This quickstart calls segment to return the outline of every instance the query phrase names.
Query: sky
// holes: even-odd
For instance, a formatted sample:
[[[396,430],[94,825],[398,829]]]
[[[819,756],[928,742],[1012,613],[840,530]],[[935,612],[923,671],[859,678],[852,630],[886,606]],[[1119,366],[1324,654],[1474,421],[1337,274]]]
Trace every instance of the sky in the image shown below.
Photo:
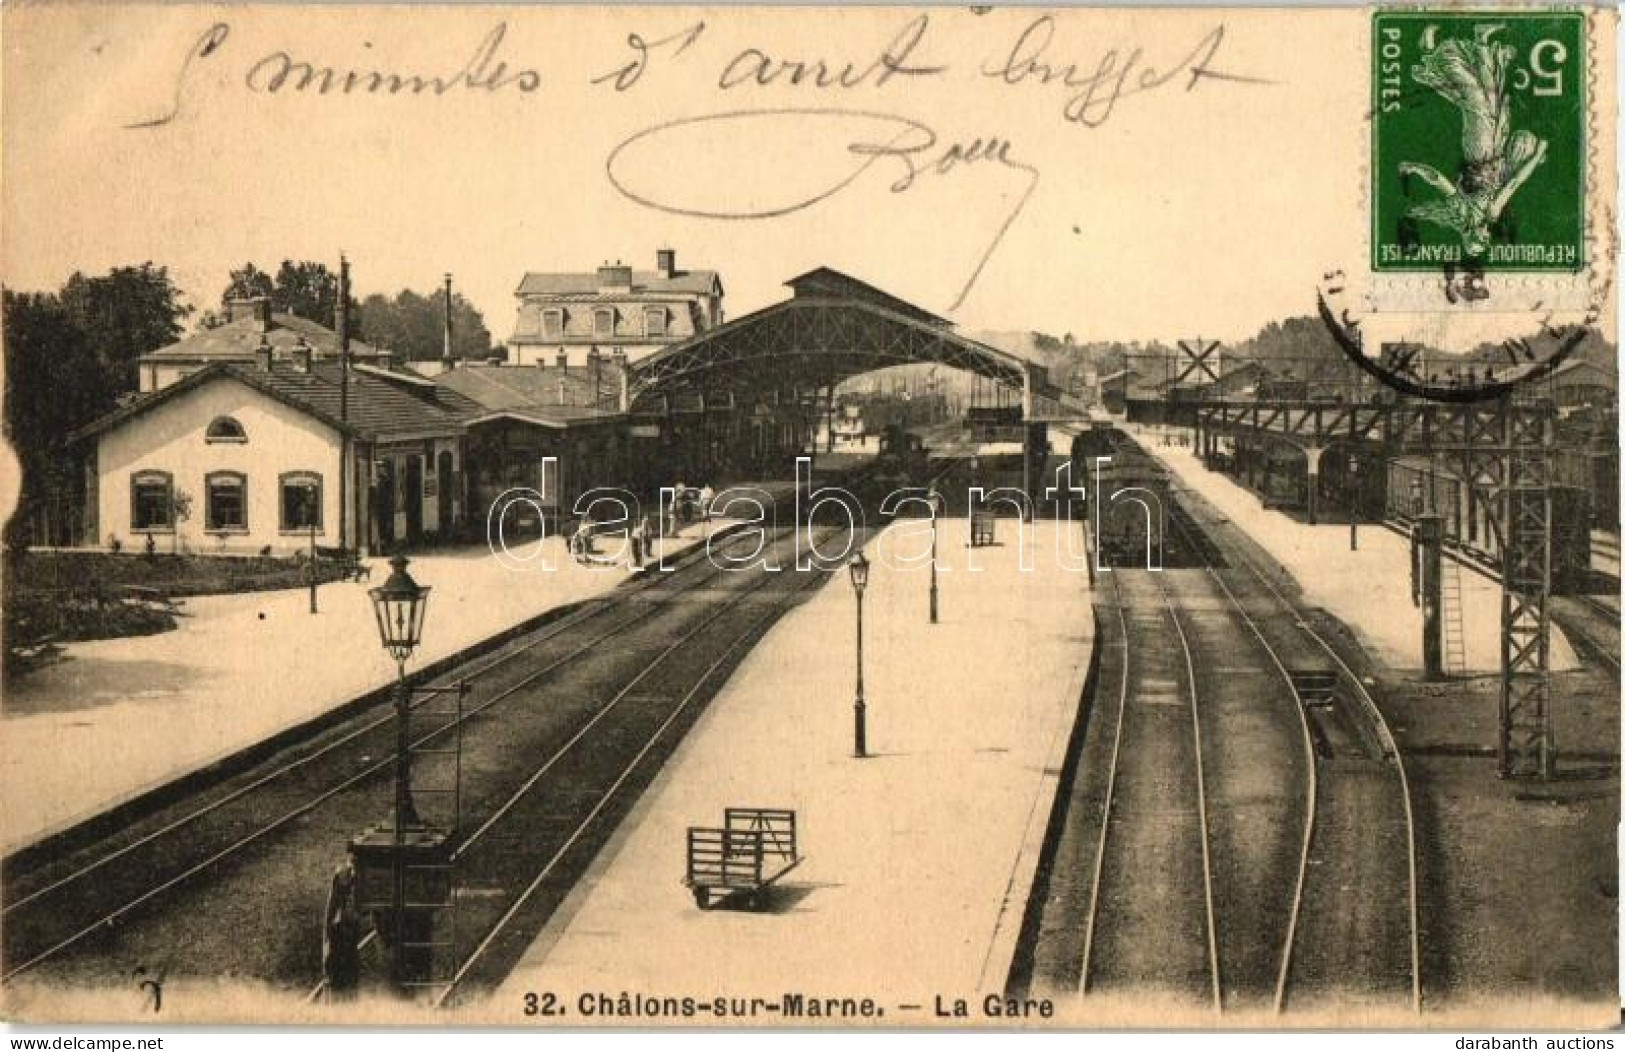
[[[657,247],[675,248],[679,265],[720,271],[730,318],[783,298],[785,279],[827,264],[974,329],[1034,329],[1086,339],[1244,338],[1272,319],[1311,312],[1320,275],[1365,259],[1366,15],[1357,11],[1070,11],[1046,18],[1034,10],[884,9],[845,10],[154,7],[6,7],[0,251],[8,288],[53,288],[70,273],[147,260],[166,265],[195,306],[211,307],[234,266],[349,257],[357,295],[432,290],[448,270],[500,341],[512,331],[515,287],[526,270],[579,271],[616,259],[651,268]],[[369,71],[442,76],[457,83],[443,94],[366,92]],[[303,62],[336,70],[333,91],[294,89]],[[791,82],[821,60],[831,85]],[[643,66],[630,70],[632,33],[647,44]],[[1069,64],[1073,81],[1098,80],[1096,94],[1059,82]],[[361,88],[341,90],[348,69]]]

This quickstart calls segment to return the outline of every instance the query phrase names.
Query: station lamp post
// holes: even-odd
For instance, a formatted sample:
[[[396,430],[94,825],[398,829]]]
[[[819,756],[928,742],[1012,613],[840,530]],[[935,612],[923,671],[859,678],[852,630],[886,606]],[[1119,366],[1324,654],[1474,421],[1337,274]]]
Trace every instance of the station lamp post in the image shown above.
[[[318,598],[317,591],[319,580],[317,561],[317,517],[320,506],[319,488],[313,480],[304,489],[306,502],[305,512],[308,521],[309,535],[309,610],[312,615],[318,613]]]
[[[1349,456],[1349,465],[1348,484],[1349,488],[1350,544],[1350,551],[1357,551],[1357,528],[1360,511],[1359,466],[1357,454],[1351,450]]]
[[[929,618],[931,624],[937,624],[939,619],[939,595],[937,561],[938,541],[938,519],[944,507],[945,502],[941,494],[933,489],[928,495],[932,513],[931,524],[931,536],[929,606]]]
[[[863,666],[863,596],[868,581],[869,563],[860,549],[851,559],[849,565],[850,576],[856,597],[856,680],[854,706],[854,755],[857,759],[866,757],[866,705],[864,693]]]
[[[407,933],[406,865],[408,829],[416,834],[423,828],[412,799],[410,767],[410,692],[406,681],[405,664],[421,641],[429,588],[418,585],[407,571],[408,559],[398,553],[391,561],[392,572],[384,584],[369,591],[383,646],[397,663],[395,785],[391,861],[391,915],[394,945],[391,961],[391,978],[399,985],[407,979],[404,941]]]

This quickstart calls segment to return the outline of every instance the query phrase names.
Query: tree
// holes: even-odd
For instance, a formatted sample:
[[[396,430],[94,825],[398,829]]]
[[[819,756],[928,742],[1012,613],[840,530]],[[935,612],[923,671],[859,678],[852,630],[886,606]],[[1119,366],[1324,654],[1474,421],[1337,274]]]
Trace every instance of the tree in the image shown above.
[[[150,262],[135,266],[115,268],[105,276],[91,277],[75,272],[60,291],[60,299],[74,325],[82,332],[97,363],[106,372],[106,383],[98,392],[107,408],[118,394],[136,387],[137,358],[178,340],[183,332],[181,322],[193,310],[182,301],[180,290],[171,282],[165,267],[154,267]]]
[[[322,263],[306,261],[296,263],[284,260],[277,274],[273,299],[282,311],[329,326],[336,326],[336,312],[338,301],[338,277]]]
[[[136,389],[136,359],[181,337],[181,321],[190,311],[164,269],[148,262],[93,277],[75,272],[57,293],[21,293],[3,290],[5,382],[4,430],[23,468],[21,512],[72,481],[72,466],[65,456],[68,434],[115,407],[120,397]]]
[[[220,298],[223,309],[232,299],[269,298],[274,311],[295,315],[330,327],[336,326],[336,311],[338,300],[338,276],[322,262],[283,260],[274,278],[251,261],[230,272],[229,281]],[[202,320],[206,328],[216,317],[206,316]],[[359,307],[352,296],[351,307],[354,313]]]
[[[360,306],[360,330],[365,341],[376,346],[385,346],[413,361],[438,360],[444,353],[444,314],[443,293],[420,294],[404,289],[393,300],[377,293],[368,297]],[[454,292],[452,299],[453,352],[456,357],[467,360],[483,360],[492,354],[491,336],[480,313],[461,295]]]
[[[249,299],[259,297],[272,298],[274,291],[274,282],[270,275],[259,269],[253,262],[248,262],[242,267],[230,272],[229,282],[221,297],[222,308],[232,299]]]

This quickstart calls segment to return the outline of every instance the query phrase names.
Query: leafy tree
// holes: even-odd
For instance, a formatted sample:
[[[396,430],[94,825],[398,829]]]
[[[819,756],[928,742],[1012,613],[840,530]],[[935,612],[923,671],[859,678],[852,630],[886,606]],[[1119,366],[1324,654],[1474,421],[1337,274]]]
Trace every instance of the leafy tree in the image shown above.
[[[5,386],[4,430],[23,467],[21,509],[25,511],[57,487],[73,484],[73,466],[65,451],[69,433],[111,409],[136,387],[136,359],[181,337],[181,320],[190,312],[164,268],[149,263],[115,269],[100,277],[74,273],[57,293],[22,293],[6,290],[0,296],[4,330]]]
[[[270,275],[259,269],[253,262],[248,262],[242,267],[231,271],[228,284],[221,297],[221,302],[223,309],[229,301],[235,299],[248,299],[258,297],[273,297],[274,283]]]
[[[329,326],[335,325],[338,300],[338,278],[324,263],[305,261],[296,263],[285,259],[277,273],[273,298],[281,310]]]
[[[375,346],[386,346],[411,361],[439,360],[444,354],[444,308],[442,291],[424,295],[404,289],[393,300],[378,293],[368,297],[360,306],[362,339]],[[481,315],[461,294],[454,292],[452,298],[453,352],[456,358],[481,361],[492,354],[492,339]]]
[[[117,395],[136,387],[136,361],[140,356],[179,340],[183,332],[181,322],[193,309],[183,303],[179,289],[170,280],[166,268],[154,266],[149,262],[136,266],[115,268],[105,276],[91,277],[75,272],[61,290],[60,299],[74,325],[85,335],[91,353],[106,375],[106,383],[95,392],[108,407]]]
[[[229,281],[221,296],[222,309],[232,300],[263,297],[270,299],[274,311],[292,314],[330,327],[335,326],[338,297],[338,275],[322,262],[283,260],[274,277],[251,262],[230,272]],[[200,321],[206,328],[225,320],[215,315],[207,315]],[[352,313],[358,309],[352,296],[351,305]]]

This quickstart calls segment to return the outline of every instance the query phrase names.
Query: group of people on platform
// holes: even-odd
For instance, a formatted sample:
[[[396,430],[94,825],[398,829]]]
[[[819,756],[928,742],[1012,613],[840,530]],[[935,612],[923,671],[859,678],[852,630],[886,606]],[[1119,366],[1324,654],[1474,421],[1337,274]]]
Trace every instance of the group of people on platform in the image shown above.
[[[688,526],[709,521],[715,493],[708,484],[694,489],[679,481],[670,488],[673,497],[669,502],[662,499],[656,514],[665,518],[658,526],[655,516],[646,512],[626,530],[601,530],[589,511],[568,539],[572,555],[585,562],[603,561],[593,547],[594,538],[603,533],[626,534],[631,564],[640,568],[650,556],[656,536],[675,536]]]

